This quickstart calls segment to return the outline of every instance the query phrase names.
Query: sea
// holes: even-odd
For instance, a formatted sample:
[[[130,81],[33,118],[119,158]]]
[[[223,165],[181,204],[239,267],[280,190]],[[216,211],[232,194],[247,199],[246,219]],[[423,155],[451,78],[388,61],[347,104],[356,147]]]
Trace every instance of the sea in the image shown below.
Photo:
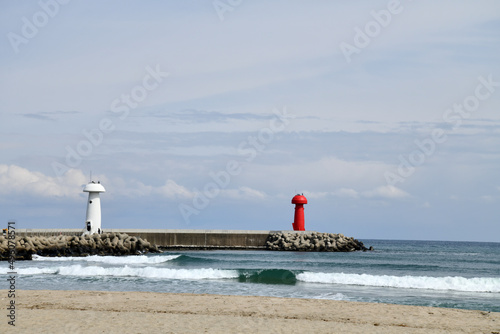
[[[291,252],[248,250],[174,251],[155,254],[116,257],[110,256],[93,256],[74,258],[50,258],[37,256],[31,261],[18,261],[13,264],[16,275],[16,289],[39,290],[148,291],[157,292],[308,298],[427,306],[500,312],[500,243],[472,242],[373,240],[362,240],[367,247],[373,246],[375,251],[342,253],[338,252]],[[7,262],[0,263],[0,289],[8,289],[9,266]]]

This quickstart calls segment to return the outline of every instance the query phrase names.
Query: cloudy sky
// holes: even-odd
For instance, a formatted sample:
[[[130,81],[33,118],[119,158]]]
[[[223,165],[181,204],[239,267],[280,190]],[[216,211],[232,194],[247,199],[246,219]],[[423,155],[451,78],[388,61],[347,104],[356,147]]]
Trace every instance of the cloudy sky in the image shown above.
[[[250,1],[228,0],[202,1],[70,1],[42,0],[38,2],[1,1],[0,90],[0,220],[16,220],[18,228],[84,228],[86,196],[81,190],[91,177],[102,182],[108,192],[102,194],[103,228],[158,228],[291,230],[293,207],[289,200],[297,193],[304,193],[309,202],[305,207],[306,229],[347,234],[355,238],[500,241],[500,3],[496,1]]]

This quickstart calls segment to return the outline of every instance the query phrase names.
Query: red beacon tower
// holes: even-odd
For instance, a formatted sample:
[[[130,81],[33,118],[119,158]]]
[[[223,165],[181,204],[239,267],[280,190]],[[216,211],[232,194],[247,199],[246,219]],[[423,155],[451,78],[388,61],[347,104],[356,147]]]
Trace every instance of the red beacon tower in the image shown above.
[[[302,205],[307,204],[307,200],[305,196],[298,194],[297,195],[293,197],[291,203],[297,205],[295,206],[295,210],[294,223],[291,225],[293,226],[293,230],[298,231],[305,231],[304,209]]]

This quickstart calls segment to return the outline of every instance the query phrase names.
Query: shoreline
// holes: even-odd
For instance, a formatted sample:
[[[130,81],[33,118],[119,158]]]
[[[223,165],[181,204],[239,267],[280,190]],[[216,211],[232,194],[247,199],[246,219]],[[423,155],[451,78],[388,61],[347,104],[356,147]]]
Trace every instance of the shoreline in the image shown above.
[[[306,332],[325,333],[339,332],[358,333],[481,333],[500,333],[500,312],[491,312],[404,305],[311,299],[223,295],[140,292],[121,292],[66,290],[16,290],[16,327],[10,326],[3,319],[0,327],[8,332],[38,333],[42,332],[61,333],[88,333],[93,332],[122,333],[144,333],[151,332],[174,333],[270,333],[302,333]],[[9,302],[7,290],[0,290],[1,303],[6,306]],[[4,319],[8,311],[2,306]]]

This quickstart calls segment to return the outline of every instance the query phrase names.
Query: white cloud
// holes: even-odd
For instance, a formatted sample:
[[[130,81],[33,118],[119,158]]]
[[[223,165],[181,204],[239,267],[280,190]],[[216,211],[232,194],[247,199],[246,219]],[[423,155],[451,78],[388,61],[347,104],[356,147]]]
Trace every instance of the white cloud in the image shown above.
[[[305,196],[309,198],[323,198],[331,196],[346,198],[357,198],[359,197],[359,193],[355,190],[350,188],[340,188],[340,189],[333,191],[330,192],[304,191]]]
[[[481,196],[481,199],[485,202],[486,202],[490,203],[495,201],[495,198],[493,196],[487,195],[483,195],[485,196]]]
[[[153,193],[157,193],[165,197],[170,199],[183,198],[192,198],[194,195],[194,193],[190,191],[186,188],[185,187],[178,184],[174,181],[170,179],[168,179],[164,185],[160,187],[154,189]]]
[[[329,156],[315,160],[307,161],[297,160],[297,163],[277,164],[270,165],[264,164],[250,164],[246,166],[244,177],[245,183],[258,185],[257,187],[268,191],[281,192],[285,189],[289,189],[302,192],[308,189],[314,192],[332,192],[332,189],[337,189],[334,195],[344,197],[355,196],[353,189],[358,189],[375,187],[384,181],[383,176],[387,170],[392,170],[393,166],[384,163],[379,161],[349,161]]]
[[[372,198],[380,197],[385,198],[393,198],[391,199],[409,197],[410,195],[406,192],[394,186],[390,185],[385,185],[387,186],[381,186],[369,191],[366,191],[362,193],[363,197]]]
[[[169,199],[179,199],[192,198],[195,194],[183,186],[171,179],[167,179],[164,185],[158,186],[144,184],[143,182],[133,179],[125,181],[123,178],[115,178],[110,180],[107,186],[114,196],[136,197],[160,196]]]
[[[240,200],[249,199],[263,199],[267,197],[267,196],[264,192],[254,189],[247,187],[243,186],[236,189],[225,189],[221,190],[221,196],[227,197],[228,198]]]
[[[347,188],[342,188],[332,193],[336,196],[340,197],[357,198],[358,198],[359,195],[357,191],[353,189]]]
[[[83,187],[88,181],[81,170],[73,169],[68,170],[62,177],[60,182],[56,177],[51,177],[39,172],[29,170],[20,166],[0,164],[0,194],[5,195],[13,194],[20,195],[30,195],[48,198],[60,197],[79,198],[82,191]],[[129,197],[142,197],[154,195],[158,195],[169,199],[184,198],[191,198],[195,195],[185,187],[176,183],[174,180],[167,179],[164,185],[155,187],[136,180],[124,180],[121,178],[108,179],[106,176],[102,175],[93,179],[100,180],[112,197],[126,196]]]
[[[329,192],[325,192],[307,191],[308,190],[304,191],[304,195],[308,198],[324,198],[329,196],[333,193]]]
[[[114,193],[112,194],[117,196],[136,197],[140,197],[149,196],[153,193],[154,187],[149,185],[145,185],[145,184],[139,181],[135,180],[129,180],[126,182],[123,180],[118,178],[113,180],[112,180],[108,187]]]
[[[374,189],[360,192],[354,189],[350,188],[341,188],[337,190],[329,192],[320,192],[308,191],[304,192],[307,197],[314,198],[322,198],[331,196],[356,199],[363,198],[386,198],[395,199],[402,198],[410,196],[408,193],[394,186],[387,185],[389,186],[381,186]]]
[[[0,194],[17,194],[30,195],[44,197],[63,197],[78,198],[82,188],[82,185],[86,183],[86,178],[80,170],[71,169],[63,176],[61,181],[54,177],[50,177],[40,172],[34,172],[22,167],[14,165],[8,165],[0,164]]]

